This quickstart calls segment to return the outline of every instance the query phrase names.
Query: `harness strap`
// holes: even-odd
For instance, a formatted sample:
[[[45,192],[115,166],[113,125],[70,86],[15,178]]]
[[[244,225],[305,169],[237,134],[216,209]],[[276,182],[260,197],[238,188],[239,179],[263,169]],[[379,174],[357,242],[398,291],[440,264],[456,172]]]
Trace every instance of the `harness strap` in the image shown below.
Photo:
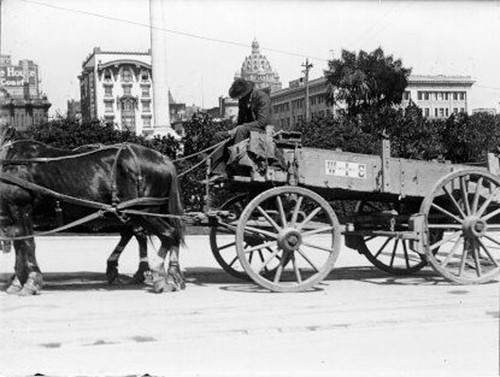
[[[28,181],[16,177],[9,174],[0,174],[0,180],[20,187],[26,189],[46,195],[54,197],[62,201],[78,205],[109,211],[115,209],[120,210],[135,206],[159,206],[168,202],[168,197],[157,198],[153,197],[144,197],[131,199],[118,204],[114,207],[111,205],[99,202],[78,198],[63,194]]]
[[[48,235],[52,234],[81,225],[99,218],[104,216],[104,211],[97,211],[97,212],[65,225],[48,231],[40,232],[28,236],[8,237],[0,236],[0,241],[9,241],[24,240],[29,239],[35,237]]]

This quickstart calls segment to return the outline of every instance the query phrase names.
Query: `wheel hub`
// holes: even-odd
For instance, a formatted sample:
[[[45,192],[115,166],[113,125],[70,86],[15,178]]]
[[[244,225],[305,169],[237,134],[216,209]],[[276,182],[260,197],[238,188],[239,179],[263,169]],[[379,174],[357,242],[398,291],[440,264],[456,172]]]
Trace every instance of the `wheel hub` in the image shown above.
[[[297,250],[301,244],[302,238],[300,232],[293,228],[284,228],[280,233],[278,239],[278,243],[280,247],[284,250],[289,252]]]
[[[463,224],[463,229],[465,234],[472,236],[478,237],[483,235],[486,231],[487,230],[487,226],[486,222],[478,217],[474,216],[469,216],[471,217],[466,218]]]

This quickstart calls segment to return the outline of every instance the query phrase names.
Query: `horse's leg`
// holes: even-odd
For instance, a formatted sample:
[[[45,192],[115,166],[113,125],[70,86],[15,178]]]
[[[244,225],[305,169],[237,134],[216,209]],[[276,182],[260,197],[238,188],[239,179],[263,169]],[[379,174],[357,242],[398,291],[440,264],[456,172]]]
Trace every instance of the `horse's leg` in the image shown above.
[[[35,242],[33,234],[32,206],[28,204],[20,205],[12,204],[9,210],[11,217],[12,225],[7,226],[5,233],[12,237],[19,237],[28,236],[29,238],[22,240],[15,240],[13,243],[16,251],[15,276],[8,290],[9,293],[17,293],[22,296],[35,295],[41,291],[43,284],[43,278],[36,259],[35,252]],[[22,285],[22,289],[19,290],[19,285]]]
[[[128,228],[121,231],[121,237],[119,242],[113,251],[108,258],[107,263],[106,276],[109,284],[111,284],[115,281],[118,276],[118,261],[121,254],[133,235],[133,231]]]
[[[15,260],[15,266],[14,268],[15,272],[8,287],[6,291],[7,294],[18,294],[22,289],[23,282],[27,280],[28,276],[25,258],[21,252],[21,248],[15,248],[16,257]]]
[[[148,261],[147,248],[147,239],[146,235],[139,231],[135,231],[134,234],[137,241],[139,245],[139,264],[138,269],[134,275],[132,281],[133,284],[138,284],[142,283],[146,280],[146,276],[151,273]]]
[[[184,277],[179,266],[179,242],[174,242],[171,235],[171,232],[166,224],[161,219],[153,219],[144,219],[153,233],[157,235],[161,241],[161,245],[157,253],[160,258],[161,262],[152,268],[153,288],[156,293],[176,291],[186,288],[185,287]],[[165,259],[169,251],[171,252],[170,260],[169,264],[168,271],[165,271]]]
[[[35,243],[34,238],[29,238],[31,239],[20,241],[15,241],[14,243],[15,247],[20,249],[25,258],[26,264],[26,270],[28,275],[26,280],[23,285],[23,287],[19,293],[20,296],[27,296],[39,294],[43,286],[43,278],[36,259],[35,250]],[[23,283],[23,278],[19,280]],[[16,246],[16,243],[20,243]]]

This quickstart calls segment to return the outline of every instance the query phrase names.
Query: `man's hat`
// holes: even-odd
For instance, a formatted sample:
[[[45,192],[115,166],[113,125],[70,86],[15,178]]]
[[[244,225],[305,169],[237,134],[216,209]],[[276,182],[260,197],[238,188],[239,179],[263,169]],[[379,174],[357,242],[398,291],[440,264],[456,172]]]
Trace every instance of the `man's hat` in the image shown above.
[[[247,81],[241,78],[239,78],[234,81],[229,90],[229,96],[234,99],[247,95],[253,88],[253,83],[249,81]]]

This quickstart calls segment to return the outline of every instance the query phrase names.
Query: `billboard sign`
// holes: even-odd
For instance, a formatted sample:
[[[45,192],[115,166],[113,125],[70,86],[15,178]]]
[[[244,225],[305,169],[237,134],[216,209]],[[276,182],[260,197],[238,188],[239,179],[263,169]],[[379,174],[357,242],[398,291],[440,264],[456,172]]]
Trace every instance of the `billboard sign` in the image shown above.
[[[26,83],[32,85],[36,84],[36,71],[33,67],[25,71],[24,71],[22,67],[16,66],[2,66],[0,69],[0,86],[5,87],[17,87],[22,86]]]

